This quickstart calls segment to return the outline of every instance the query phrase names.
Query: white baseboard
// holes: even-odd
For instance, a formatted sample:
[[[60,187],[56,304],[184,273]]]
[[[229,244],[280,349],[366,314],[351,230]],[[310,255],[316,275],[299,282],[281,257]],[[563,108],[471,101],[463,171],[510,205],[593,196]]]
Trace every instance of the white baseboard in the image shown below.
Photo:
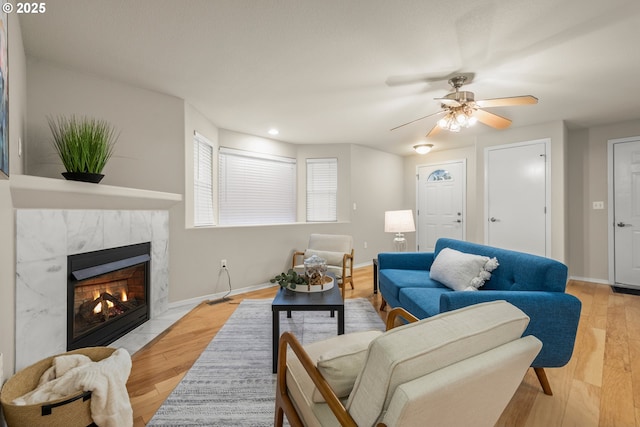
[[[215,300],[223,298],[224,296],[228,296],[236,295],[242,294],[279,285],[268,283],[259,284],[254,286],[245,287],[237,290],[232,291],[227,295],[227,291],[218,293],[205,295],[189,299],[182,300],[169,303],[168,308],[176,308],[184,306],[193,306],[197,305],[202,302]]]
[[[220,299],[227,295],[227,291],[218,293],[210,294],[188,299],[172,302],[167,305],[169,309],[182,307],[185,306],[195,306],[202,302]],[[279,285],[270,284],[270,282],[264,283],[231,291],[228,296],[242,294]],[[354,265],[354,268],[359,268],[373,265],[372,261]]]
[[[354,269],[357,268],[365,267],[370,266],[373,264],[373,261],[368,261],[370,262],[366,262],[357,264],[354,265]]]
[[[570,275],[569,280],[581,281],[594,283],[607,285],[611,285],[611,283],[607,280],[591,278],[588,278],[576,276],[571,276]]]

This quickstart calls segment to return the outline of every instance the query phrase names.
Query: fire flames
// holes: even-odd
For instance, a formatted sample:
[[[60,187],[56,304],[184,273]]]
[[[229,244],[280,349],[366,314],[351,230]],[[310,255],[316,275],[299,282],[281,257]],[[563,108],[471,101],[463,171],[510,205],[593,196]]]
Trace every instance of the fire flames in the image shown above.
[[[103,311],[107,311],[114,307],[114,302],[100,298],[100,293],[96,292],[93,300],[99,300],[93,309],[93,313],[98,314],[102,313]],[[126,291],[123,290],[120,297],[120,301],[124,302],[128,301]]]

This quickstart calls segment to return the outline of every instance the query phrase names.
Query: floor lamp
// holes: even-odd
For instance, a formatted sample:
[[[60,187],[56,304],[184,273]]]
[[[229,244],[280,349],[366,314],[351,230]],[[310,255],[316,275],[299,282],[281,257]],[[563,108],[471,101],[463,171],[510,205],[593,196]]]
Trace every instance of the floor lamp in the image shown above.
[[[403,252],[407,250],[407,244],[403,233],[410,232],[414,232],[415,228],[412,210],[400,210],[396,211],[385,211],[385,232],[396,233],[394,240],[396,251]]]

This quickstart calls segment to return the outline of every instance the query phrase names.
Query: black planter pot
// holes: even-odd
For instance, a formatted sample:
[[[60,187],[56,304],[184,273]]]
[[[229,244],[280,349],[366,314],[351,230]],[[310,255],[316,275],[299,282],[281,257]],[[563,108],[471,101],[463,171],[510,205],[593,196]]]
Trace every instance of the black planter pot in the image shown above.
[[[81,181],[83,182],[98,183],[101,181],[104,176],[103,174],[90,173],[82,172],[65,172],[61,174],[68,180]]]

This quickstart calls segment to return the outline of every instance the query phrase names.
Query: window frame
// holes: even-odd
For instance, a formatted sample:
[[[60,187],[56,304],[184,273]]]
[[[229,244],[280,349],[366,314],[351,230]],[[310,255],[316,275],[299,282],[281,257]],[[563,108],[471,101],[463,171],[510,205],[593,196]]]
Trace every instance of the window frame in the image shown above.
[[[338,211],[337,207],[339,182],[338,177],[338,157],[323,157],[321,158],[306,158],[306,204],[305,208],[306,218],[306,222],[310,223],[323,222],[338,222]],[[319,209],[318,206],[321,206],[328,203],[327,209]],[[316,179],[312,176],[315,172]]]
[[[297,222],[297,162],[296,158],[261,153],[226,147],[220,147],[218,151],[218,223],[222,226],[238,226],[292,224]]]
[[[193,142],[193,161],[194,159],[193,169],[193,227],[207,227],[216,225],[216,207],[214,201],[214,160],[215,146],[210,140],[201,134],[194,131]],[[208,166],[209,170],[202,170],[201,154],[203,149],[208,149],[210,158]],[[202,205],[209,204],[209,213],[203,213]],[[208,173],[209,177],[209,182],[201,178]],[[203,194],[207,194],[204,198],[200,198]]]

